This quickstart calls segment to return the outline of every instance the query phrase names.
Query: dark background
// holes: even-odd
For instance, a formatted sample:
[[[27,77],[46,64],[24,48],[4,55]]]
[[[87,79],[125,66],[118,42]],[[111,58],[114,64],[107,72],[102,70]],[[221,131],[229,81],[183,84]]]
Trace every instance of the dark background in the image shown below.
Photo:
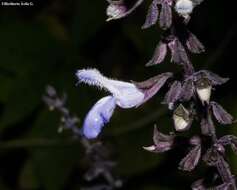
[[[49,111],[42,101],[46,85],[51,84],[61,93],[66,92],[68,96],[68,108],[82,120],[89,109],[105,93],[84,85],[76,87],[75,73],[77,69],[92,67],[96,67],[106,75],[117,79],[141,81],[161,72],[167,71],[180,72],[180,68],[169,62],[169,58],[161,65],[147,68],[144,66],[151,56],[156,45],[160,38],[161,31],[157,25],[147,30],[141,30],[150,1],[148,0],[131,15],[127,18],[117,21],[106,23],[105,11],[107,4],[105,0],[67,0],[53,0],[49,1],[35,1],[33,7],[6,7],[0,6],[0,190],[7,190],[76,190],[80,188],[82,181],[83,165],[80,161],[84,154],[79,144],[67,145],[72,136],[71,132],[57,133],[59,122],[59,114]],[[198,169],[190,173],[185,173],[178,170],[177,165],[183,154],[176,152],[167,153],[160,155],[152,154],[143,150],[142,146],[151,144],[153,126],[156,122],[160,130],[166,132],[173,130],[170,115],[165,106],[160,104],[165,91],[161,91],[158,95],[144,105],[136,109],[123,110],[117,109],[110,122],[103,131],[103,138],[113,149],[114,157],[118,162],[117,173],[125,179],[125,189],[147,190],[160,189],[189,189],[190,184],[195,180],[205,175],[205,167],[201,165]],[[203,43],[207,50],[205,54],[192,56],[192,60],[196,69],[204,68],[209,69],[223,76],[231,78],[230,82],[216,89],[213,94],[213,99],[221,103],[233,116],[237,117],[236,78],[236,47],[237,27],[234,1],[205,1],[195,9],[188,27]],[[236,126],[217,126],[218,136],[229,133],[237,134]],[[230,153],[229,158],[233,171],[237,174],[237,157]],[[198,126],[194,126],[191,133],[199,132]]]

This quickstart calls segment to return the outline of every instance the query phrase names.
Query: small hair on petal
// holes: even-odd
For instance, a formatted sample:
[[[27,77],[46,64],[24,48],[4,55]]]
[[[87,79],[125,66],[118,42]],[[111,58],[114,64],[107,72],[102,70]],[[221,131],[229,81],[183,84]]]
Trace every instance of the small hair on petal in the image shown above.
[[[76,73],[76,75],[79,81],[79,83],[83,83],[87,84],[91,86],[103,87],[103,85],[101,81],[103,81],[104,77],[97,69],[91,69],[90,68],[86,69],[78,70]]]

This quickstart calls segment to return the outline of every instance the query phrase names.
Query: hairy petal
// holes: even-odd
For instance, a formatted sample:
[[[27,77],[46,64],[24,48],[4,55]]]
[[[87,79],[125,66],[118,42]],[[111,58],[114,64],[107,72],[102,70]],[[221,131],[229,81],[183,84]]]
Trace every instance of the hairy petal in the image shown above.
[[[158,13],[158,8],[157,3],[158,5],[158,0],[153,0],[149,8],[146,18],[144,25],[143,24],[142,29],[145,29],[150,27],[155,24],[156,24],[156,23],[158,19],[159,11]]]
[[[164,1],[161,5],[161,10],[159,22],[160,23],[160,27],[164,29],[168,29],[171,26],[172,22],[172,13],[171,8],[169,4],[165,2]]]
[[[213,113],[218,122],[222,124],[232,124],[233,122],[233,118],[226,110],[225,111],[223,107],[216,102],[212,101],[210,104],[212,108]]]
[[[161,88],[170,77],[172,77],[172,73],[166,72],[168,73],[163,73],[154,77],[151,78],[145,81],[141,82],[134,82],[134,83],[138,89],[142,91],[144,94],[144,98],[142,103],[146,102],[147,101],[155,95]]]
[[[182,90],[182,87],[180,82],[179,81],[175,81],[171,86],[169,90],[165,96],[164,100],[164,104],[165,103],[169,105],[169,109],[173,109],[173,106],[176,101],[179,100]]]
[[[191,149],[191,150],[181,161],[179,165],[179,169],[186,171],[191,171],[195,168],[199,161],[201,156],[201,146],[199,145]]]
[[[80,82],[106,89],[107,90],[111,93],[112,93],[116,100],[117,105],[123,108],[129,108],[134,107],[141,104],[144,98],[144,95],[134,84],[126,82],[115,80],[110,79],[102,75],[98,70],[94,69],[84,69],[82,70],[78,70],[76,74]]]
[[[198,39],[193,33],[189,32],[188,33],[188,38],[186,42],[186,45],[191,52],[194,53],[201,53],[205,51],[205,49],[201,42]]]
[[[114,97],[110,96],[106,96],[98,101],[91,109],[87,115],[84,121],[83,126],[83,134],[89,139],[95,138],[98,136],[102,129],[105,124],[108,123],[113,113],[116,106],[115,99]]]
[[[152,66],[158,64],[160,64],[164,60],[167,53],[167,44],[162,42],[162,41],[160,42],[159,43],[156,48],[152,58],[146,65],[147,66]]]

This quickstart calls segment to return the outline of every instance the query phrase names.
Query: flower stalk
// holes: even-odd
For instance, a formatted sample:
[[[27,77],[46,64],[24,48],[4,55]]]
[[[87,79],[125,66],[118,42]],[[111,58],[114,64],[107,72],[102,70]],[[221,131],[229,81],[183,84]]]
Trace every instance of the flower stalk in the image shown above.
[[[163,134],[155,127],[153,134],[153,145],[144,147],[145,150],[154,153],[163,153],[179,146],[176,141],[183,131],[191,129],[194,121],[200,124],[200,133],[190,138],[187,144],[187,153],[179,164],[179,169],[190,172],[196,168],[201,161],[204,161],[208,167],[215,167],[218,172],[218,177],[214,174],[212,187],[207,186],[205,179],[200,179],[190,185],[193,190],[204,190],[208,189],[233,190],[237,189],[234,176],[231,172],[226,156],[225,146],[230,145],[235,153],[237,149],[237,137],[230,135],[218,137],[216,133],[217,128],[213,119],[214,117],[220,125],[228,125],[233,123],[234,119],[223,107],[216,102],[212,101],[212,91],[214,87],[225,83],[230,79],[221,77],[211,71],[205,70],[195,71],[195,70],[190,58],[192,54],[199,54],[205,51],[204,45],[199,40],[188,28],[188,23],[195,8],[201,4],[204,0],[152,0],[147,13],[142,29],[146,29],[154,25],[158,24],[164,32],[157,46],[151,59],[147,62],[146,66],[156,66],[162,64],[165,58],[170,54],[170,62],[177,64],[183,68],[183,76],[181,80],[176,80],[174,75],[170,72],[159,74],[142,82],[134,82],[130,83],[117,80],[113,80],[103,76],[100,72],[95,69],[82,69],[77,72],[77,76],[80,83],[84,83],[108,90],[111,95],[103,98],[93,106],[86,117],[83,128],[84,130],[83,134],[88,138],[94,138],[99,135],[103,127],[111,118],[116,106],[126,109],[129,108],[135,108],[143,104],[159,92],[160,88],[168,83],[170,88],[166,94],[163,103],[168,105],[168,109],[172,112],[172,116],[175,132],[168,135]],[[127,16],[140,6],[143,0],[137,0],[133,7],[128,9],[122,0],[118,1],[107,0],[109,3],[107,10],[108,21],[122,18]],[[206,143],[206,139],[210,140],[212,143]],[[96,117],[96,121],[92,119]]]

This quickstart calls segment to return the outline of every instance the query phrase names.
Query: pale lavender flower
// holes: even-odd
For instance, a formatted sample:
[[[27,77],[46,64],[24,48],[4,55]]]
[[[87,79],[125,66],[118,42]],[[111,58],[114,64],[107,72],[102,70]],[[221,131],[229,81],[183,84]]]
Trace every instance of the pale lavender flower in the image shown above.
[[[78,70],[76,74],[80,82],[99,87],[99,88],[103,88],[109,91],[112,95],[103,98],[96,103],[91,109],[87,115],[83,125],[83,131],[84,135],[88,138],[94,138],[98,136],[101,131],[102,127],[107,123],[108,123],[115,109],[116,105],[122,108],[129,108],[136,107],[143,103],[145,97],[144,93],[140,90],[132,83],[124,82],[110,79],[102,75],[98,70],[94,69],[85,69],[81,70]]]

